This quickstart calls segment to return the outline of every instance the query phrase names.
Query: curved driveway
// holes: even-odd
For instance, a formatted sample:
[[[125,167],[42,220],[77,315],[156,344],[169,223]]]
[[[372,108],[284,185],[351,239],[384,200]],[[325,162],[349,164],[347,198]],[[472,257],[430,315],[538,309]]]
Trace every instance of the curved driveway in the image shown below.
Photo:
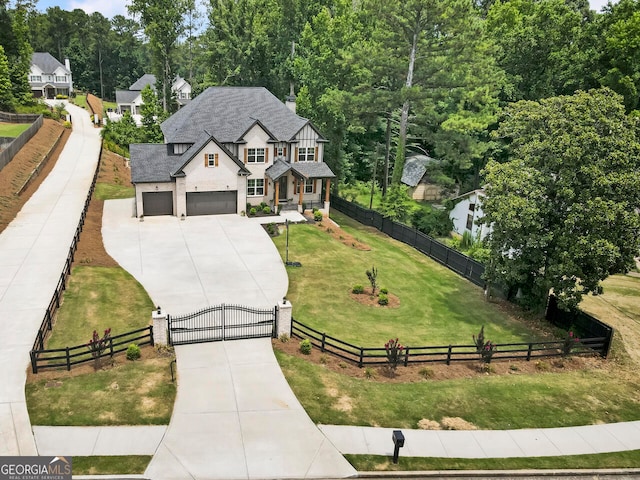
[[[257,220],[233,215],[194,216],[182,221],[172,216],[145,217],[143,222],[133,217],[133,200],[126,199],[105,201],[102,230],[104,244],[108,253],[146,288],[153,301],[170,314],[176,315],[223,303],[247,305],[257,307],[273,307],[288,291],[288,279],[284,265],[274,244]]]
[[[270,338],[177,346],[176,351],[178,374],[178,392],[170,424],[145,474],[154,480],[211,479],[319,478],[338,478],[356,475],[356,471],[312,422],[289,387],[272,351]],[[105,201],[102,232],[106,251],[145,287],[154,301],[170,314],[186,313],[220,303],[272,307],[287,293],[288,279],[284,265],[275,246],[257,219],[228,215],[198,216],[181,220],[171,216],[148,217],[142,222],[132,216],[132,200]]]
[[[56,287],[66,260],[98,161],[101,142],[98,129],[94,129],[85,110],[68,104],[65,108],[72,114],[74,124],[73,130],[55,166],[16,217],[0,235],[0,342],[0,447],[0,455],[37,455],[36,448],[27,411],[24,390],[30,349]]]

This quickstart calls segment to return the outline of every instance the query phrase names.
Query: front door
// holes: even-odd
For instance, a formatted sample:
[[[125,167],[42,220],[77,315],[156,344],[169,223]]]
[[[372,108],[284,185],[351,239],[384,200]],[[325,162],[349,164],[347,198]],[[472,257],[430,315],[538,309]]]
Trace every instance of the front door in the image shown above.
[[[279,179],[279,198],[278,200],[282,201],[286,201],[287,199],[287,193],[288,177],[284,176]]]

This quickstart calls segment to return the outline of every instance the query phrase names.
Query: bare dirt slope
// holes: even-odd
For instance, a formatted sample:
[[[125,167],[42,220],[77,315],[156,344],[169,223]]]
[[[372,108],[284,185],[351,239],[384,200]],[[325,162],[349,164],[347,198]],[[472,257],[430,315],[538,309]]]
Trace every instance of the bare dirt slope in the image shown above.
[[[52,119],[45,119],[43,125],[33,138],[21,149],[11,162],[0,171],[0,233],[4,230],[17,214],[53,168],[70,134],[70,130],[65,129],[62,125]],[[23,193],[19,195],[15,194],[59,138],[60,140],[52,155],[40,172]]]

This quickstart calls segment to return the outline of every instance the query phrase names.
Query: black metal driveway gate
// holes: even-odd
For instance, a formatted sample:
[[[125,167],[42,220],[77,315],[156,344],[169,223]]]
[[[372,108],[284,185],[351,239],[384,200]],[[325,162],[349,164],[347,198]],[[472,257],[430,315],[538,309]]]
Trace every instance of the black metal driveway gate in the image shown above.
[[[276,337],[276,323],[277,307],[263,309],[236,305],[222,305],[212,306],[190,314],[175,316],[169,315],[168,322],[169,344],[174,345],[264,337]]]

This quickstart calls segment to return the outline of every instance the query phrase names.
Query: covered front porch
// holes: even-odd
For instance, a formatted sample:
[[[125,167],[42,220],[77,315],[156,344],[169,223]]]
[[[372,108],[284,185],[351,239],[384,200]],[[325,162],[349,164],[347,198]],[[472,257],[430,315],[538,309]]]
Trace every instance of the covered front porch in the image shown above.
[[[281,207],[285,209],[295,209],[302,214],[306,208],[316,208],[328,215],[330,207],[330,199],[331,181],[335,176],[328,166],[322,162],[292,163],[279,160],[266,170],[266,176],[272,181],[273,187],[272,199],[275,211]]]

